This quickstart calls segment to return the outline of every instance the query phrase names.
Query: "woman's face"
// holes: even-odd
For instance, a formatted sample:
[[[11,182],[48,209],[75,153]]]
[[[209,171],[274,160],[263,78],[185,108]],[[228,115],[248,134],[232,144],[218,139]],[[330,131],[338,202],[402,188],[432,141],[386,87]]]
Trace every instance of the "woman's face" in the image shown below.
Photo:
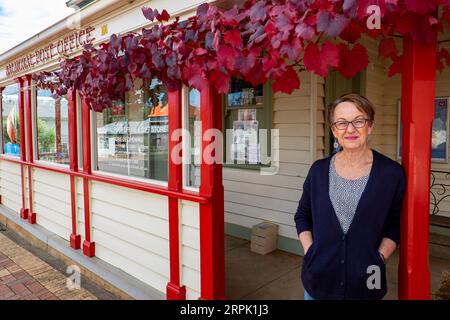
[[[368,119],[368,116],[357,108],[353,102],[342,102],[335,108],[333,121],[335,125],[332,126],[332,131],[334,136],[343,148],[349,150],[355,150],[367,146],[367,138],[372,133],[373,127],[368,121],[361,121],[354,123],[348,123],[347,129],[338,128],[339,125],[344,125],[346,121],[350,122],[356,120]],[[361,128],[356,128],[355,125],[358,127],[365,123]]]

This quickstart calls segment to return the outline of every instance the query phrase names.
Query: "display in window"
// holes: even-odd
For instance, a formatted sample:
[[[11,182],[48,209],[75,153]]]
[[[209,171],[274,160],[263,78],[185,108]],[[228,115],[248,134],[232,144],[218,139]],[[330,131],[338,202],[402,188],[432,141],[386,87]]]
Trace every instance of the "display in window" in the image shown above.
[[[166,87],[159,81],[154,79],[147,85],[143,87],[141,80],[136,80],[134,91],[128,93],[123,101],[116,101],[111,108],[97,114],[97,145],[98,149],[97,170],[136,177],[167,181],[168,169],[168,99]]]
[[[258,121],[255,120],[251,121],[238,121],[233,121],[233,142],[231,146],[231,154],[232,160],[241,163],[257,164],[261,161],[259,159],[260,149],[258,141]]]
[[[248,106],[250,105],[263,106],[263,86],[261,85],[254,88],[250,83],[237,79],[232,79],[230,85],[230,91],[227,96],[227,105],[230,107]]]
[[[252,121],[256,120],[256,109],[239,109],[238,112],[238,120],[241,121]]]
[[[2,114],[4,153],[8,155],[16,156],[20,156],[20,130],[19,119],[18,96],[18,85],[12,85],[6,87],[3,92],[2,97]]]

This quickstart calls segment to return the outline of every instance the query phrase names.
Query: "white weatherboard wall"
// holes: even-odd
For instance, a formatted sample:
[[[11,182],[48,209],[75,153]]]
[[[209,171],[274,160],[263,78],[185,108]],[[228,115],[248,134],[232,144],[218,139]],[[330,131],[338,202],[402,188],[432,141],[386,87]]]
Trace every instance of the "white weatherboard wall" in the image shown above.
[[[91,240],[96,244],[96,256],[164,293],[170,276],[168,204],[167,197],[93,181],[90,184],[91,229]],[[69,175],[33,168],[33,206],[37,216],[37,224],[68,241],[71,233],[71,213],[70,180]],[[199,204],[188,201],[179,201],[180,264],[181,284],[186,286],[187,298],[197,300],[200,295],[200,259]],[[19,214],[21,205],[20,165],[5,161],[0,161],[0,193],[2,197],[2,204]],[[82,241],[85,240],[83,178],[76,178],[77,229]]]
[[[180,227],[179,231],[180,235],[180,274],[181,284],[186,286],[186,298],[195,300],[200,297],[200,244],[199,221],[199,204],[197,203],[186,201],[180,201],[179,207],[180,223]]]
[[[168,197],[110,185],[93,181],[91,185],[91,211],[92,239],[96,244],[96,256],[101,259],[123,270],[131,275],[164,293],[170,276],[169,237],[168,210]],[[181,281],[187,288],[187,296],[191,299],[198,299],[200,289],[199,260],[198,205],[183,201],[180,209],[181,219],[180,237],[181,257]]]
[[[91,211],[92,239],[96,244],[96,253],[97,257],[123,270],[164,293],[169,277],[169,253],[167,209],[167,197],[158,196],[138,191],[131,190],[97,182],[91,182]]]
[[[273,146],[272,152],[276,152],[278,147],[280,166],[278,174],[269,176],[260,175],[259,170],[250,170],[225,167],[223,182],[225,190],[225,222],[250,228],[254,225],[263,221],[270,221],[279,225],[279,235],[290,238],[297,239],[294,220],[294,216],[302,190],[304,180],[313,161],[324,156],[325,119],[324,114],[324,80],[303,71],[300,75],[301,79],[301,89],[295,91],[290,95],[278,93],[273,95],[273,129],[279,129],[280,138],[278,146]],[[312,118],[311,112],[315,113]]]
[[[15,163],[8,162],[3,160],[4,161],[0,161],[0,194],[2,197],[2,204],[8,208],[19,214],[20,212],[22,200],[20,165]]]
[[[366,70],[365,93],[366,97],[374,104],[375,110],[374,129],[370,137],[369,144],[372,148],[388,156],[392,155],[392,150],[396,148],[390,142],[385,139],[386,133],[391,132],[393,123],[392,120],[396,121],[391,112],[391,108],[387,108],[385,107],[383,91],[387,73],[385,63],[378,58],[378,42],[372,38],[364,37],[362,42],[368,50],[369,56],[369,64]]]
[[[69,241],[71,232],[71,209],[70,186],[70,179],[68,175],[41,169],[32,169],[33,183],[33,209],[36,214],[36,223],[40,225],[64,239]]]

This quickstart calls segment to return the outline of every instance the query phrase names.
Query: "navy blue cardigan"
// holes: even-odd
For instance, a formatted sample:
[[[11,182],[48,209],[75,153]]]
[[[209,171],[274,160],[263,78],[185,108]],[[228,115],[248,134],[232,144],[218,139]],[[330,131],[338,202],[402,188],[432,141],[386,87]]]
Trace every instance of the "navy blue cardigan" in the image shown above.
[[[403,167],[396,162],[372,149],[373,153],[373,161],[367,184],[358,204],[355,215],[347,233],[343,233],[329,196],[329,168],[331,156],[314,162],[310,169],[303,186],[303,191],[295,217],[297,235],[304,231],[311,231],[313,236],[313,243],[304,257],[301,276],[304,287],[314,299],[381,299],[387,291],[385,266],[378,252],[382,238],[387,237],[399,244],[400,232],[400,216],[406,181]],[[381,287],[369,289],[367,279],[375,273],[368,267],[373,265],[379,266],[381,273]]]

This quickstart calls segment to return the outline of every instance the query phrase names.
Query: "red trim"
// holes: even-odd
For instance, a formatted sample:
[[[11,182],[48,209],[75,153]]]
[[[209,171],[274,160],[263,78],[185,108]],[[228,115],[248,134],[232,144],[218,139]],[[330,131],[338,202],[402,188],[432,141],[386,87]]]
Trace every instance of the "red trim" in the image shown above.
[[[68,169],[58,167],[41,163],[36,163],[29,164],[18,159],[17,158],[5,155],[0,155],[0,160],[2,160],[19,164],[23,163],[39,169],[70,175],[76,177],[87,178],[92,181],[96,181],[122,187],[151,193],[166,196],[172,196],[184,200],[200,203],[208,203],[210,197],[199,195],[197,193],[186,190],[179,192],[172,191],[167,188],[137,181],[130,179],[108,176],[98,173],[86,174],[82,172],[72,172]]]
[[[91,148],[90,117],[90,108],[84,96],[82,102],[82,117],[83,155],[83,172],[86,174],[92,174],[91,155]],[[90,209],[90,196],[89,183],[90,183],[88,178],[83,179],[84,200],[85,236],[85,240],[83,243],[83,252],[86,256],[91,257],[95,256],[95,243],[91,241],[91,225],[90,218],[91,214]]]
[[[28,143],[28,160],[29,162],[33,162],[34,158],[33,151],[33,141],[32,120],[32,80],[31,75],[28,75],[24,77],[24,81],[25,79],[27,84],[26,91],[26,104],[25,106],[27,111],[26,116],[27,135]]]
[[[26,75],[23,80],[26,81],[26,95],[25,93],[26,103],[25,107],[26,109],[26,122],[25,122],[27,130],[27,154],[28,160],[31,164],[33,161],[33,136],[32,113],[32,80],[31,75]],[[31,225],[36,223],[36,214],[33,209],[33,180],[32,167],[27,165],[28,173],[28,186],[29,204],[28,221]]]
[[[19,78],[18,80],[19,86],[19,98],[18,102],[19,114],[20,139],[20,159],[23,161],[27,161],[26,152],[25,127],[25,117],[24,108],[25,110],[24,101],[24,82],[23,78]]]
[[[22,163],[20,167],[21,179],[22,204],[22,208],[20,210],[20,215],[22,219],[27,219],[29,211],[26,205],[25,191],[26,187],[25,186],[24,167],[24,163],[26,163],[26,155],[25,134],[25,130],[24,119],[25,121],[24,112],[24,102],[23,83],[23,79],[18,77],[17,81],[19,85],[18,101],[19,115],[20,140],[20,159]]]
[[[209,203],[200,205],[200,235],[201,291],[200,299],[225,299],[225,281],[224,258],[224,190],[222,182],[222,164],[219,163],[207,164],[202,156],[201,169],[201,176],[200,195],[211,197]],[[221,97],[211,85],[201,91],[201,103],[202,142],[201,155],[211,142],[211,139],[205,139],[205,132],[212,128],[222,131],[222,118]]]
[[[78,156],[77,133],[77,114],[76,95],[76,91],[70,88],[67,94],[68,102],[68,114],[69,136],[69,148],[70,170],[76,172],[78,171]],[[75,176],[71,175],[70,178],[71,204],[71,208],[72,230],[70,237],[70,246],[74,249],[80,249],[81,245],[81,236],[77,232],[77,216],[76,193]]]
[[[402,164],[405,168],[407,184],[401,221],[401,238],[399,270],[398,276],[399,280],[398,294],[400,299],[417,299],[426,300],[430,299],[430,275],[428,261],[429,224],[429,203],[431,143],[431,131],[434,114],[436,48],[436,37],[429,44],[421,44],[405,36],[403,45],[404,49],[404,59],[402,81],[402,156]]]
[[[170,257],[170,281],[167,285],[166,290],[166,295],[168,300],[186,300],[186,287],[180,285],[180,255],[179,250],[180,246],[179,233],[179,200],[175,197],[168,197],[169,219],[169,235]],[[168,96],[169,132],[169,166],[168,189],[179,193],[182,189],[182,163],[174,163],[172,156],[173,151],[181,141],[181,137],[175,141],[171,138],[176,129],[182,129],[182,90],[170,91]]]

